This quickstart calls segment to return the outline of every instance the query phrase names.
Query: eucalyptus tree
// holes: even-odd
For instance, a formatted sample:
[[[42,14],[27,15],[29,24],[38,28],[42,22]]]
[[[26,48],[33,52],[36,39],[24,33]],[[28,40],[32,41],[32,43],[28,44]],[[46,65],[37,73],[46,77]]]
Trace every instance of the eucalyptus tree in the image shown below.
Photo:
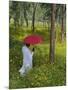
[[[30,2],[22,2],[23,6],[23,11],[24,17],[26,24],[27,28],[29,23],[29,21],[28,23],[29,19],[28,16],[30,15],[28,15],[30,11],[30,4],[31,6]]]
[[[20,14],[19,5],[17,1],[10,1],[11,3],[10,12],[11,10],[10,17],[12,17],[14,19],[14,23],[15,29],[16,31],[16,26],[17,28],[19,24],[19,20]]]
[[[47,23],[48,27],[48,30],[50,30],[50,26],[51,18],[51,4],[48,3],[44,4],[46,3],[41,3],[40,7],[42,8],[43,12],[43,20],[42,18],[43,22]]]
[[[60,29],[61,35],[61,40],[63,43],[64,39],[64,35],[66,27],[65,26],[66,22],[65,24],[66,20],[66,5],[64,4],[58,4],[60,5],[56,5],[56,9],[57,7],[56,12],[56,21],[60,27],[61,31]]]
[[[65,30],[64,25],[66,19],[65,18],[66,14],[65,16],[66,12],[66,5],[62,5],[61,12],[62,10],[61,15],[62,13],[61,20],[61,39],[63,43],[64,41],[64,34]]]
[[[53,63],[54,63],[55,53],[55,17],[56,9],[56,5],[55,4],[51,4],[51,24],[50,37],[50,62]]]
[[[34,33],[35,29],[35,14],[37,6],[37,3],[32,3],[32,30]]]

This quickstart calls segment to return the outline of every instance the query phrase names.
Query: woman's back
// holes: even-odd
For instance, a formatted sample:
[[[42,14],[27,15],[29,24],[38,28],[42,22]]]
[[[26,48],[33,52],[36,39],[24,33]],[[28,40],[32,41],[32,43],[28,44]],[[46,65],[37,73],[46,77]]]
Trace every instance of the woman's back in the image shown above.
[[[32,63],[32,54],[28,47],[24,46],[22,47],[23,59],[23,64],[28,64]]]

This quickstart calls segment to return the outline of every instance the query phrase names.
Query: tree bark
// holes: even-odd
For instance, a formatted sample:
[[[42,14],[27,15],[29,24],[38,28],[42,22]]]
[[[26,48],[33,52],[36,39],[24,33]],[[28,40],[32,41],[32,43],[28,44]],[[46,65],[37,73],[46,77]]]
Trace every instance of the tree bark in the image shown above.
[[[55,53],[55,16],[56,6],[57,5],[53,4],[51,6],[51,24],[50,37],[50,62],[53,63],[54,63]]]
[[[24,18],[25,20],[27,28],[28,26],[28,21],[26,9],[26,4],[23,4],[24,8]]]
[[[64,17],[65,9],[65,5],[62,5],[62,12],[61,23],[61,38],[63,44],[64,41]]]
[[[33,4],[33,11],[32,22],[32,30],[34,33],[35,27],[35,16],[36,8],[37,4]]]

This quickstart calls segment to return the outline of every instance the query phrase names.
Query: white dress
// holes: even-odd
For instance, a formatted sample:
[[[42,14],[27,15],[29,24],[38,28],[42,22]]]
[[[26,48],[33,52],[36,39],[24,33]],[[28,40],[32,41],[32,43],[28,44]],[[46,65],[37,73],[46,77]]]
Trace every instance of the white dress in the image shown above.
[[[23,59],[23,64],[20,70],[19,71],[21,75],[23,75],[27,73],[32,67],[32,60],[33,52],[30,51],[28,47],[24,46],[22,47]]]

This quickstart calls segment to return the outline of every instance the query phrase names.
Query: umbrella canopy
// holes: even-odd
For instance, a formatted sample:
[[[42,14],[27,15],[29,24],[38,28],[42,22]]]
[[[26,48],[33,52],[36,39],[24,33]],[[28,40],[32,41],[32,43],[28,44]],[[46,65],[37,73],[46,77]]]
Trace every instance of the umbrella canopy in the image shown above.
[[[32,45],[40,43],[42,43],[43,40],[41,36],[37,35],[31,35],[27,36],[24,40],[24,43],[28,44],[32,44]]]

